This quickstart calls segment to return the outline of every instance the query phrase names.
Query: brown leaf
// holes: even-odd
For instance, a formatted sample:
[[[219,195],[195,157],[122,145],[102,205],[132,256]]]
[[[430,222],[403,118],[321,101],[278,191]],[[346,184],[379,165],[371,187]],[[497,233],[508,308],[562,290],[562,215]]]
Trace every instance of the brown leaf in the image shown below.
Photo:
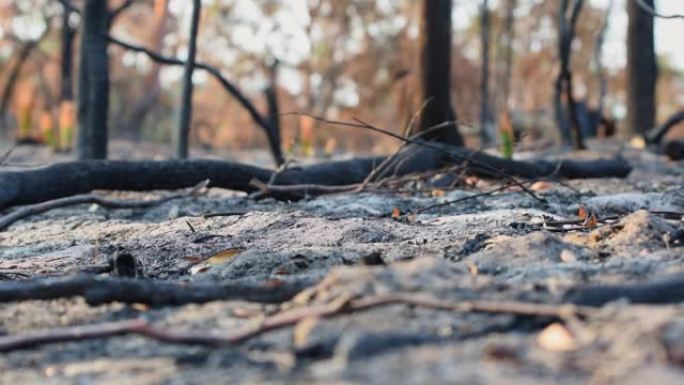
[[[393,219],[398,219],[401,215],[401,211],[396,207],[395,206],[392,210],[391,217]]]
[[[231,248],[219,252],[213,255],[205,260],[210,264],[221,264],[230,261],[234,257],[245,251],[246,249],[239,247]]]
[[[185,260],[192,263],[198,263],[204,260],[205,259],[200,256],[194,255],[189,255],[182,258]]]
[[[578,215],[579,219],[585,219],[587,216],[587,211],[586,207],[582,206],[580,206],[578,210]]]
[[[545,191],[550,189],[553,187],[553,183],[546,181],[538,181],[534,183],[530,186],[530,190],[537,192]]]
[[[207,264],[200,264],[193,266],[189,269],[189,274],[194,275],[205,272],[211,269],[211,268],[212,267]]]
[[[595,213],[590,213],[588,217],[584,220],[584,223],[583,223],[586,228],[596,228],[598,224],[598,218]]]
[[[445,191],[441,189],[435,188],[433,190],[432,188],[431,195],[434,197],[442,197],[445,195]]]

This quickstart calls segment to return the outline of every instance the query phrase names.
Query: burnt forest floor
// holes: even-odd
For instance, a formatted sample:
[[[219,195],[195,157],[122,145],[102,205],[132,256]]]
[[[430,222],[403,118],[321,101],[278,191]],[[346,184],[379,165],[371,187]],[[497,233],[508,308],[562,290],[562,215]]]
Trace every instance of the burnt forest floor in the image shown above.
[[[346,298],[363,298],[383,294],[412,293],[454,304],[469,300],[510,301],[558,304],[569,288],[592,284],[636,284],[684,273],[684,246],[672,234],[681,234],[683,220],[662,217],[653,211],[684,212],[684,166],[649,152],[627,149],[620,152],[635,168],[628,178],[539,183],[531,187],[544,203],[515,188],[437,208],[415,216],[392,218],[391,212],[410,213],[432,204],[457,199],[498,186],[496,181],[470,180],[477,186],[429,191],[421,194],[371,193],[330,195],[288,203],[267,199],[255,201],[241,193],[212,189],[202,196],[170,201],[152,208],[109,210],[91,204],[58,209],[17,222],[0,235],[0,282],[52,275],[66,275],[104,262],[123,250],[139,260],[144,277],[212,283],[237,280],[256,282],[309,282],[318,286],[282,305],[229,301],[155,308],[120,304],[90,306],[81,298],[0,303],[0,335],[12,335],[68,326],[84,325],[142,317],[162,328],[226,334],[254,325],[283,308],[305,307]],[[521,317],[513,314],[438,310],[399,303],[356,311],[345,311],[328,318],[306,318],[292,326],[266,332],[234,346],[217,347],[166,343],[131,335],[41,345],[0,354],[0,384],[274,384],[297,383],[320,384],[456,384],[638,384],[657,381],[659,385],[684,383],[684,304],[650,305],[618,300],[596,308],[585,317],[560,321],[545,317]],[[37,147],[19,147],[11,157],[9,168],[59,160]],[[580,204],[598,217],[597,225],[548,225],[555,222],[576,219]],[[107,197],[141,199],[162,196],[168,192],[103,192]],[[148,152],[132,156],[130,147],[120,143],[114,146],[115,158],[150,157]],[[618,153],[618,145],[608,151],[604,148],[566,157],[592,157]],[[203,218],[203,213],[232,212],[238,215]],[[219,255],[191,267],[198,259]]]

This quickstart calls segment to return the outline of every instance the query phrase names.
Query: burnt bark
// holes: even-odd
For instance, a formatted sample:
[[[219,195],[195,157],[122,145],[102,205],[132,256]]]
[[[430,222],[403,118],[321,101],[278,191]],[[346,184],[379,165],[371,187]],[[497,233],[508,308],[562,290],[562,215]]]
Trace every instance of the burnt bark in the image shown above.
[[[620,299],[627,300],[631,303],[654,304],[662,304],[679,303],[684,302],[684,275],[676,275],[649,282],[631,284],[615,285],[587,285],[570,289],[564,296],[563,303],[571,303],[579,305],[592,306],[602,306],[606,304]]]
[[[629,135],[643,134],[655,126],[656,110],[656,86],[658,71],[654,40],[654,18],[652,14],[644,10],[634,1],[627,1],[628,18],[627,47],[627,129]],[[654,0],[643,0],[645,4],[652,9],[654,8]]]
[[[490,63],[489,57],[490,45],[490,32],[491,28],[489,4],[488,0],[484,0],[481,6],[480,23],[480,29],[482,66],[480,84],[480,122],[481,142],[485,145],[494,142],[494,133],[492,132],[489,85]]]
[[[190,29],[188,48],[188,56],[184,66],[183,86],[181,98],[179,119],[177,128],[174,134],[174,149],[176,158],[183,159],[188,157],[189,135],[192,117],[192,101],[193,85],[192,80],[195,64],[197,41],[201,11],[201,0],[193,0],[193,8]]]
[[[513,41],[515,36],[514,23],[514,13],[517,6],[517,0],[508,0],[507,5],[505,23],[505,40],[506,38],[504,57],[504,78],[502,82],[503,86],[503,95],[502,97],[504,110],[508,110],[511,86],[512,82],[513,46]]]
[[[107,155],[107,139],[108,131],[107,124],[109,101],[109,60],[107,50],[108,43],[107,38],[110,22],[110,17],[106,1],[96,0],[86,0],[82,14],[83,20],[83,27],[81,37],[81,44],[78,93],[78,111],[79,125],[77,147],[79,159],[105,159]]]
[[[123,278],[98,277],[89,275],[77,275],[72,277],[38,279],[0,283],[0,302],[12,302],[26,300],[45,300],[83,296],[89,305],[97,305],[114,302],[133,303],[140,303],[156,306],[181,305],[191,303],[203,303],[219,300],[241,300],[266,303],[280,303],[288,300],[313,282],[285,283],[274,285],[237,282],[207,283],[179,282]]]
[[[660,144],[671,128],[675,126],[684,120],[684,109],[675,113],[668,118],[663,124],[648,131],[644,136],[648,144]]]
[[[268,136],[271,150],[277,160],[278,166],[284,162],[284,157],[280,146],[281,140],[280,110],[279,105],[277,92],[278,72],[279,62],[276,58],[271,66],[268,67],[269,80],[269,84],[264,92],[268,109],[268,116],[269,128],[271,132]]]
[[[557,123],[559,127],[564,144],[570,144],[576,149],[585,149],[584,139],[583,141],[581,126],[578,120],[576,103],[574,96],[571,67],[571,61],[572,45],[575,35],[577,21],[583,5],[583,0],[561,0],[559,11],[558,26],[558,52],[560,64],[559,72],[555,82],[554,106]],[[567,14],[570,9],[570,15]],[[565,97],[565,103],[562,102]]]
[[[60,163],[45,167],[28,170],[0,172],[0,209],[15,205],[36,203],[95,190],[136,190],[175,189],[194,186],[209,178],[210,186],[249,192],[257,190],[250,182],[254,179],[276,185],[311,185],[344,186],[363,182],[386,158],[382,156],[327,162],[307,166],[287,168],[281,172],[236,162],[211,160],[132,161],[114,161],[90,160]],[[434,170],[455,164],[466,165],[471,174],[496,178],[506,177],[537,178],[580,178],[623,177],[629,174],[631,167],[626,161],[621,159],[586,161],[562,160],[555,161],[537,160],[528,162],[509,160],[459,147],[435,144],[431,146],[410,145],[397,155],[378,178]],[[287,192],[270,194],[278,199],[291,199],[300,197]]]
[[[61,40],[61,55],[60,59],[61,81],[60,97],[61,101],[70,101],[74,99],[73,84],[73,46],[76,30],[71,24],[71,20],[73,13],[70,7],[64,6],[62,19]]]
[[[453,145],[459,146],[463,144],[462,137],[458,131],[457,118],[451,104],[451,78],[450,74],[451,68],[452,23],[451,18],[452,12],[452,0],[423,0],[421,64],[422,99],[426,104],[421,116],[418,132],[424,132],[423,139],[435,140]],[[439,125],[443,126],[434,128]]]

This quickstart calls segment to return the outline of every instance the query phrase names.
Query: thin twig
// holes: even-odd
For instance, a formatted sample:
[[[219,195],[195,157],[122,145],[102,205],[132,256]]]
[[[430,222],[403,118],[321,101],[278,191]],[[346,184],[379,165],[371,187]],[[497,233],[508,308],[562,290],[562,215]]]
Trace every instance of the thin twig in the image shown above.
[[[161,342],[221,346],[238,344],[265,333],[293,325],[304,319],[315,317],[324,318],[391,305],[405,305],[422,308],[463,313],[507,314],[526,317],[556,318],[563,320],[591,316],[593,308],[571,305],[550,305],[527,302],[505,301],[469,301],[453,302],[432,297],[407,293],[395,293],[375,295],[354,300],[347,296],[343,296],[328,303],[311,305],[301,308],[296,308],[280,312],[268,317],[254,327],[248,327],[233,334],[223,334],[192,331],[182,331],[157,327],[142,319],[52,329],[23,334],[0,337],[0,351],[8,351],[30,347],[42,344],[83,340],[131,334],[141,335]]]
[[[445,202],[438,203],[430,205],[414,211],[413,214],[418,214],[426,212],[430,210],[447,206],[484,196],[489,196],[493,194],[504,190],[512,186],[507,184],[494,189],[483,192],[470,195],[456,199]]]
[[[137,209],[153,207],[172,200],[195,196],[209,184],[208,180],[199,184],[188,191],[180,193],[169,195],[165,197],[153,200],[141,201],[115,200],[109,199],[96,194],[85,194],[62,198],[27,206],[23,206],[8,214],[0,218],[0,231],[4,230],[17,221],[31,216],[47,212],[54,209],[83,204],[96,204],[102,207],[113,209]]]
[[[251,179],[250,185],[260,190],[261,194],[266,195],[270,193],[282,193],[306,196],[309,194],[315,194],[319,195],[324,194],[350,192],[356,190],[360,184],[358,184],[335,186],[312,184],[286,185],[278,185],[266,184],[257,179]]]
[[[539,197],[535,193],[511,176],[506,174],[487,163],[478,160],[472,157],[482,151],[479,149],[468,155],[456,154],[455,153],[430,142],[426,142],[409,138],[404,138],[391,132],[372,125],[359,119],[355,118],[353,119],[358,123],[357,127],[365,128],[388,135],[403,140],[408,143],[425,147],[435,149],[447,155],[458,158],[484,168],[496,176],[501,177],[520,188],[534,199],[541,203],[547,203],[544,199]],[[334,124],[339,124],[339,122],[331,121]]]
[[[5,165],[5,164],[12,154],[16,147],[14,146],[12,146],[1,155],[3,156],[0,156],[0,166]]]
[[[644,0],[633,0],[643,11],[655,17],[665,19],[673,19],[680,18],[684,19],[684,14],[674,14],[668,15],[662,14],[658,12],[652,7],[647,4]]]

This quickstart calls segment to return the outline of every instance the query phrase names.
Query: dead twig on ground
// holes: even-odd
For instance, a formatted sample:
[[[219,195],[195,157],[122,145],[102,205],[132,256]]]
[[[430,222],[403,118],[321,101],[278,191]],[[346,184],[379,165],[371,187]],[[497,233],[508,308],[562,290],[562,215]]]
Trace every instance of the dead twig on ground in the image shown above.
[[[433,204],[414,211],[412,214],[419,214],[438,208],[444,207],[485,196],[489,196],[501,191],[503,191],[511,187],[511,185],[507,184],[497,188],[482,192],[470,195],[456,199],[444,202]]]
[[[4,166],[9,158],[10,158],[12,154],[16,147],[14,145],[7,150],[0,156],[0,166]]]
[[[102,207],[110,209],[138,209],[154,207],[172,200],[189,197],[196,196],[208,186],[210,181],[206,180],[191,189],[187,191],[152,200],[133,201],[127,200],[112,200],[96,194],[85,194],[62,198],[19,208],[4,216],[0,217],[0,231],[4,230],[17,221],[34,215],[41,214],[54,209],[83,204],[96,204]]]
[[[526,317],[540,317],[564,320],[590,316],[594,310],[590,308],[572,305],[549,305],[526,302],[504,301],[467,301],[455,302],[432,297],[407,293],[396,293],[375,295],[363,298],[353,299],[348,295],[344,295],[328,303],[318,304],[282,311],[266,318],[256,326],[246,328],[233,334],[225,334],[191,331],[181,331],[157,327],[142,319],[53,329],[24,334],[0,337],[0,351],[9,351],[49,343],[73,341],[133,334],[149,337],[160,342],[217,346],[238,344],[270,331],[290,326],[308,318],[324,318],[391,305],[404,305],[435,310],[468,313],[507,314]]]
[[[578,218],[578,219],[545,221],[543,225],[544,230],[555,232],[563,232],[579,230],[593,230],[598,226],[591,227],[585,226],[587,219]],[[680,220],[684,217],[684,213],[668,211],[648,210],[650,214],[662,217],[665,219],[674,220]],[[597,225],[600,224],[604,225],[613,223],[622,219],[630,214],[626,214],[622,215],[614,215],[602,217],[596,216]],[[566,226],[572,226],[575,225],[574,227],[563,227]]]
[[[280,185],[266,184],[256,179],[252,179],[249,184],[256,188],[263,195],[267,195],[275,193],[282,194],[292,194],[296,195],[307,196],[310,194],[318,195],[351,192],[357,189],[359,185],[357,184],[337,186],[333,186],[313,184],[285,185]]]

